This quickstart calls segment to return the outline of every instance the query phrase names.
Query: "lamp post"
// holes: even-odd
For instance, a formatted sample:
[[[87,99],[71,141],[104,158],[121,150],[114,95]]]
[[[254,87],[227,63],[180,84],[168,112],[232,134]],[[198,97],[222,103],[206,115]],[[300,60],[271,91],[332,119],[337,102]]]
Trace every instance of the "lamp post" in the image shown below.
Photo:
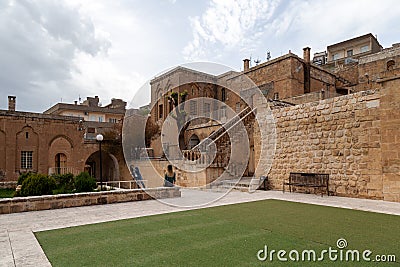
[[[102,191],[103,187],[102,189],[103,182],[102,167],[102,153],[101,144],[103,140],[103,136],[102,134],[98,134],[96,137],[96,139],[99,143],[99,151],[100,155],[99,153],[100,165],[100,190]]]

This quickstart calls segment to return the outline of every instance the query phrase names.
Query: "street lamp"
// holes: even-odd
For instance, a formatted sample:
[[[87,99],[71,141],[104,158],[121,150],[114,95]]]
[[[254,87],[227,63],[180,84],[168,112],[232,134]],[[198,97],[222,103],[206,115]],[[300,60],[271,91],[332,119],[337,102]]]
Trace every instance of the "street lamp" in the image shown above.
[[[103,187],[102,189],[103,182],[102,167],[102,153],[101,144],[103,140],[103,138],[104,138],[102,134],[98,134],[96,137],[96,139],[99,143],[99,151],[100,155],[99,153],[100,163],[100,190],[102,191]]]

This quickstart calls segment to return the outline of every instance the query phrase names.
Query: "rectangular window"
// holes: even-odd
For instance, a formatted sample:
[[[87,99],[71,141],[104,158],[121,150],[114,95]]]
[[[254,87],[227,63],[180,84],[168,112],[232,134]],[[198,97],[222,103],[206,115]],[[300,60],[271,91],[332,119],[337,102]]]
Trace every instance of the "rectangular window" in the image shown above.
[[[211,107],[210,103],[204,103],[204,112],[206,117],[209,117],[210,115]]]
[[[21,169],[32,169],[33,165],[32,166],[33,158],[33,151],[21,151]]]
[[[279,100],[279,93],[277,92],[275,93],[274,94],[274,100]]]
[[[87,133],[95,133],[96,132],[96,128],[90,127],[87,128]]]
[[[237,102],[235,108],[235,112],[238,113],[240,112],[240,102]]]
[[[226,117],[226,106],[222,106],[220,109],[220,118],[222,118]]]
[[[353,56],[353,50],[351,49],[352,50],[347,50],[347,57],[349,57]]]
[[[195,100],[191,100],[190,103],[190,115],[196,115],[197,113],[197,102]]]
[[[369,51],[369,45],[365,45],[361,47],[360,50],[361,53],[364,53]]]
[[[339,53],[334,54],[332,56],[332,60],[336,60],[339,59]]]
[[[221,101],[224,102],[225,102],[227,97],[226,96],[226,92],[225,88],[222,88],[221,93]]]
[[[117,121],[117,119],[113,118],[109,118],[109,122],[112,123],[116,123]]]
[[[101,116],[98,117],[98,122],[103,122],[103,117]]]
[[[163,118],[163,105],[161,105],[163,104],[159,105],[158,111],[159,119]]]

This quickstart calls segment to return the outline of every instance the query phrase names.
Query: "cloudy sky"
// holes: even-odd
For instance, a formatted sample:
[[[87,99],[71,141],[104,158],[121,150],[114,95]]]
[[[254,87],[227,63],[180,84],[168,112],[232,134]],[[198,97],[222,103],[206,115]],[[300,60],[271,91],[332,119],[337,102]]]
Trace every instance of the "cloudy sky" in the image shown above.
[[[390,47],[393,43],[400,42],[400,10],[397,0],[323,0],[298,1],[280,0],[213,0],[209,1],[153,0],[0,0],[0,109],[7,109],[7,95],[17,95],[17,110],[42,112],[57,102],[71,103],[79,98],[98,95],[103,104],[108,104],[111,98],[121,98],[129,102],[134,96],[136,91],[148,80],[167,68],[194,61],[218,62],[240,71],[243,59],[250,57],[264,61],[268,50],[273,58],[286,54],[290,48],[296,55],[302,55],[302,48],[309,45],[313,52],[324,51],[327,45],[371,32],[376,35],[383,47]]]

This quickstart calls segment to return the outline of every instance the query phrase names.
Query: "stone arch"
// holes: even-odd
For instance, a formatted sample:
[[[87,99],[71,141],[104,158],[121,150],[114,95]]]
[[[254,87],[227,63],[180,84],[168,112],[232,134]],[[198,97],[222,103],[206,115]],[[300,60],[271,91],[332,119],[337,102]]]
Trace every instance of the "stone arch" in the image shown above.
[[[67,173],[71,173],[76,174],[77,172],[73,167],[73,147],[71,142],[69,138],[63,135],[57,135],[50,141],[49,146],[48,155],[49,155],[48,159],[49,173],[60,173],[62,174]],[[57,155],[61,154],[65,155],[65,162],[63,162],[62,166],[57,166]]]
[[[113,155],[102,150],[102,166],[103,182],[112,181],[119,181],[119,164],[117,158]],[[100,181],[100,152],[96,151],[89,155],[85,162],[85,171],[89,173],[91,176],[95,177],[97,181]]]
[[[189,137],[188,145],[188,149],[192,149],[193,148],[200,143],[200,139],[199,138],[196,134],[192,134],[190,138]]]
[[[389,71],[393,70],[395,66],[395,62],[392,58],[391,60],[387,61],[386,66],[386,70]]]
[[[114,181],[119,180],[120,174],[119,168],[119,164],[117,159],[113,154],[109,153],[108,155],[110,156],[114,164],[114,170],[112,170],[113,174],[111,177],[112,177],[112,181]]]
[[[72,138],[69,138],[71,137],[64,135],[60,134],[55,136],[50,140],[49,144],[49,148],[56,139],[61,137],[62,138],[66,139],[70,144],[71,148],[73,148],[73,142]]]
[[[21,172],[32,171],[38,172],[38,160],[39,156],[38,153],[39,143],[39,139],[38,135],[32,127],[26,124],[16,135],[16,150],[15,148],[16,154],[16,169]]]

